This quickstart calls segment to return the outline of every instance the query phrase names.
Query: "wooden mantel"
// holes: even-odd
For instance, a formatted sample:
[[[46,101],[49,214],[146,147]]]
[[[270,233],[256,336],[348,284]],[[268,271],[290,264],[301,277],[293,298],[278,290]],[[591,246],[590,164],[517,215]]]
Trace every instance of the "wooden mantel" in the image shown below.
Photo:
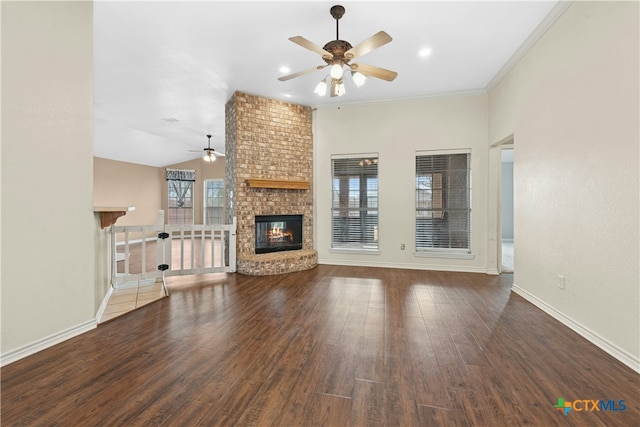
[[[259,188],[282,189],[307,190],[309,189],[309,182],[301,180],[286,180],[268,179],[254,178],[246,179],[247,186],[251,188]]]
[[[124,216],[127,212],[136,210],[134,206],[128,206],[126,207],[94,207],[93,211],[101,214],[101,228],[105,228],[110,226],[114,224],[119,217]]]

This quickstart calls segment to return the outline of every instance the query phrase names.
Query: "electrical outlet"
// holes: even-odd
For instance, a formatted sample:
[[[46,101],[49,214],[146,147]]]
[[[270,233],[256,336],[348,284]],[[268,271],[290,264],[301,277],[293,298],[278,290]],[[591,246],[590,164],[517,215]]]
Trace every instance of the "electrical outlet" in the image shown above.
[[[558,285],[559,289],[565,290],[566,281],[565,277],[562,275],[558,275],[558,279],[559,279]]]
[[[405,244],[403,244],[405,243],[401,244],[401,250],[405,250]]]

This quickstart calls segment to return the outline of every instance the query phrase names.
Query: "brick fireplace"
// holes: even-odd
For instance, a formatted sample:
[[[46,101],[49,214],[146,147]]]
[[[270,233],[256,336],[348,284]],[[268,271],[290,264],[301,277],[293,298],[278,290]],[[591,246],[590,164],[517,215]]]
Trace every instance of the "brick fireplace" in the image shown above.
[[[260,97],[236,91],[226,104],[225,113],[226,130],[225,191],[228,222],[233,216],[237,216],[237,272],[250,275],[272,275],[309,269],[317,266],[317,253],[313,248],[313,184],[313,146],[310,107]],[[302,215],[302,249],[256,254],[255,216],[271,216],[276,215]]]

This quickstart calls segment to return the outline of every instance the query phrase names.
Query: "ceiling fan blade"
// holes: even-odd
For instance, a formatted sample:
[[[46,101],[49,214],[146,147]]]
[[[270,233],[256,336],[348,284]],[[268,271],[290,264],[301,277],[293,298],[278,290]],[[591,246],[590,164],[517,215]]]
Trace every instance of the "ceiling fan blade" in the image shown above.
[[[352,59],[366,54],[377,48],[382,46],[392,41],[391,36],[383,31],[379,31],[379,32],[352,48],[345,52],[345,57],[348,59]]]
[[[295,78],[321,69],[327,66],[328,65],[321,65],[301,71],[291,74],[277,78],[281,81],[286,81]]]
[[[388,81],[393,81],[396,77],[398,73],[397,72],[378,67],[365,64],[350,64],[350,69],[353,71],[357,71],[369,77],[373,77]]]
[[[206,155],[207,154],[212,155],[216,157],[225,157],[225,154],[217,151],[213,148],[205,148],[204,150]]]
[[[319,46],[301,36],[295,36],[289,38],[289,40],[305,48],[315,52],[319,54],[324,58],[328,58],[329,59],[333,58],[333,54],[323,49]]]

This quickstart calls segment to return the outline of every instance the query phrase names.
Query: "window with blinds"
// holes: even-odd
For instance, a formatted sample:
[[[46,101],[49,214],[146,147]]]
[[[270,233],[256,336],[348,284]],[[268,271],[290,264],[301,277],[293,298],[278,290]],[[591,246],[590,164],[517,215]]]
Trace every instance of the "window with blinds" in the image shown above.
[[[437,154],[416,154],[415,204],[416,210],[415,236],[416,246],[416,251],[448,251],[469,253],[471,248],[471,184],[470,153]]]
[[[332,248],[359,249],[378,249],[378,155],[369,155],[355,156],[347,158],[339,157],[332,157]]]

